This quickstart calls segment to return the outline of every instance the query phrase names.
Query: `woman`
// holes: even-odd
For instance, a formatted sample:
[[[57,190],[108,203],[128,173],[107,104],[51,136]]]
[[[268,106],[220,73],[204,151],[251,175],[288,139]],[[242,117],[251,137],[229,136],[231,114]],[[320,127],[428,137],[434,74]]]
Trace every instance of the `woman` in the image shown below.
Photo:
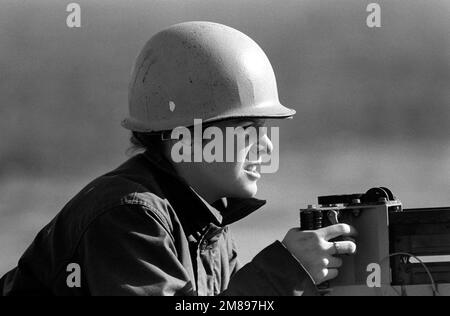
[[[291,118],[296,112],[279,104],[275,75],[266,55],[256,43],[241,32],[220,24],[205,22],[189,22],[173,26],[154,35],[143,49],[136,62],[129,88],[130,115],[122,124],[132,132],[132,144],[144,152],[136,155],[115,170],[94,180],[70,201],[53,221],[44,228],[20,260],[18,267],[2,278],[2,295],[302,295],[317,294],[315,285],[336,277],[343,261],[335,255],[355,253],[356,247],[352,242],[329,243],[330,239],[343,235],[352,235],[352,229],[346,225],[338,225],[312,232],[301,232],[296,228],[291,229],[281,243],[277,241],[260,252],[250,263],[241,267],[238,261],[236,248],[228,226],[264,206],[265,201],[254,198],[262,168],[262,155],[272,153],[274,147],[263,126],[266,119]]]

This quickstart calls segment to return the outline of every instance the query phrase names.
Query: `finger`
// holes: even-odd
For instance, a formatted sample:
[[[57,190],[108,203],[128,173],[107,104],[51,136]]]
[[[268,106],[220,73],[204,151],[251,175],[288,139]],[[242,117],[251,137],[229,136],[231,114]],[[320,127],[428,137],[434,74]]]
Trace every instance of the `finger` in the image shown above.
[[[337,255],[354,254],[356,253],[357,247],[355,243],[350,241],[343,241],[339,242],[330,243],[329,247],[327,251],[330,255]]]
[[[318,231],[316,232],[326,240],[328,241],[335,238],[342,236],[353,236],[357,235],[357,233],[356,229],[349,225],[345,224],[339,224],[330,226],[317,230]]]
[[[332,257],[328,258],[328,266],[327,266],[330,270],[330,268],[334,268],[334,269],[342,267],[343,263],[343,259],[330,256]]]
[[[338,269],[327,269],[324,271],[325,276],[322,281],[322,283],[325,282],[335,279],[339,274],[339,273]]]

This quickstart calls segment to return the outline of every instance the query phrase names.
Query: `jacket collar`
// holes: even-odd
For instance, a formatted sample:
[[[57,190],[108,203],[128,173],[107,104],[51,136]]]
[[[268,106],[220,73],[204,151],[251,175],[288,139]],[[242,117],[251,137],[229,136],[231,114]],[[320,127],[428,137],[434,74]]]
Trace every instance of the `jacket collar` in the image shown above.
[[[266,201],[254,198],[223,198],[211,204],[205,200],[177,174],[171,163],[166,159],[160,153],[147,150],[143,155],[150,164],[158,170],[169,176],[170,180],[164,181],[167,185],[168,192],[173,194],[173,198],[171,202],[175,200],[180,207],[189,207],[194,212],[177,212],[177,214],[183,222],[193,230],[198,230],[211,223],[219,227],[224,227],[240,220],[259,209],[266,204]]]

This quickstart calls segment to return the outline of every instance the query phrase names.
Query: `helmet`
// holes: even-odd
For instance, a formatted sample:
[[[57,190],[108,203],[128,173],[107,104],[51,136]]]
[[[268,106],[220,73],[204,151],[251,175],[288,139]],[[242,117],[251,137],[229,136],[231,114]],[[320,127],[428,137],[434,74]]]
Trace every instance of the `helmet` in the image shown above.
[[[266,55],[254,41],[243,33],[224,25],[208,22],[187,22],[174,25],[154,35],[147,43],[137,58],[132,74],[129,89],[129,117],[122,122],[122,126],[130,130],[140,132],[154,132],[168,130],[181,126],[192,126],[195,119],[201,119],[205,123],[234,118],[289,118],[296,112],[281,105],[279,101],[276,80],[273,69]]]

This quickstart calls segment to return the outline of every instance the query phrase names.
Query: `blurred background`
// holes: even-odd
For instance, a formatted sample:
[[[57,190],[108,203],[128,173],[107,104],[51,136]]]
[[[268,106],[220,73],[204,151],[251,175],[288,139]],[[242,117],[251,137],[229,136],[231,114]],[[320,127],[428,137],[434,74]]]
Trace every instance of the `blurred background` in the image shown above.
[[[276,174],[264,175],[258,196],[269,200],[267,206],[234,226],[234,232],[241,249],[241,258],[245,262],[273,240],[283,238],[287,230],[298,224],[298,209],[315,202],[318,195],[362,192],[374,186],[387,186],[409,207],[450,206],[450,0],[379,0],[382,10],[382,28],[370,29],[366,26],[366,7],[372,1],[358,0],[207,0],[77,1],[81,6],[82,29],[69,29],[66,25],[66,7],[69,1],[0,0],[0,275],[11,269],[39,230],[56,215],[68,200],[93,178],[112,169],[127,159],[128,133],[119,126],[127,110],[127,88],[132,62],[146,40],[157,31],[172,24],[192,20],[216,21],[237,28],[256,40],[269,56],[277,76],[281,102],[297,110],[296,119],[281,122],[280,171]]]

